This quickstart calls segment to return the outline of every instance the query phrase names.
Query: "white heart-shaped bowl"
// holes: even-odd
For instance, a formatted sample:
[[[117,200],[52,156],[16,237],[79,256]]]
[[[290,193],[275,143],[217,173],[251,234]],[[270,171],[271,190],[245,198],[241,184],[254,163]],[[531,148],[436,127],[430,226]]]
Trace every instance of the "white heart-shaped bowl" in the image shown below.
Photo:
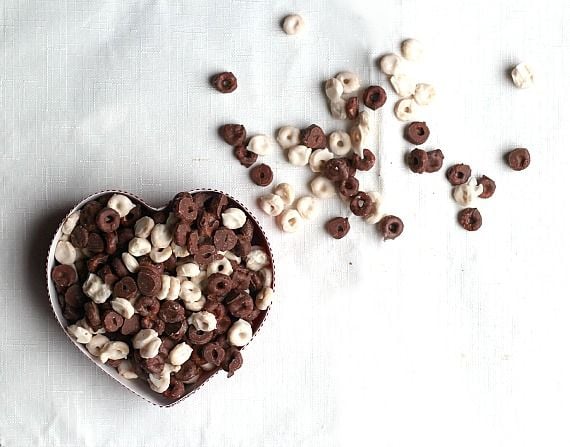
[[[191,391],[176,400],[168,399],[161,395],[152,391],[147,383],[141,379],[129,380],[119,375],[116,369],[101,362],[90,354],[84,346],[73,339],[66,330],[68,323],[64,317],[58,297],[58,293],[51,277],[51,272],[55,264],[55,251],[56,245],[62,235],[63,224],[69,215],[75,211],[81,209],[85,204],[102,196],[115,193],[125,195],[135,202],[152,211],[159,211],[165,208],[167,204],[161,207],[153,207],[149,205],[142,199],[132,193],[116,190],[106,190],[91,195],[80,201],[67,215],[60,224],[50,245],[46,264],[47,286],[51,307],[56,318],[64,332],[72,343],[91,361],[111,377],[129,390],[150,403],[162,407],[170,407],[179,403],[203,387],[210,378],[222,370],[217,368],[206,374],[202,374],[201,378]],[[269,242],[257,218],[240,202],[228,194],[221,191],[210,189],[199,189],[190,191],[191,195],[201,192],[208,192],[224,194],[232,201],[234,206],[240,207],[254,223],[259,245],[265,248],[270,258],[270,267],[273,273],[272,288],[275,289],[275,267],[273,255]],[[269,311],[269,308],[261,313],[253,327],[253,337],[257,334],[263,325]]]

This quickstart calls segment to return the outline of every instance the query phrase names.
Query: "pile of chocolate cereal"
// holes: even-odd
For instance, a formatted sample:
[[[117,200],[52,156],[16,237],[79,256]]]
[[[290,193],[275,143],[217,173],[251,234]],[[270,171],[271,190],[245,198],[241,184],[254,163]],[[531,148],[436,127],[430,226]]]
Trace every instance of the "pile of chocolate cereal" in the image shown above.
[[[213,192],[183,193],[176,195],[164,210],[154,211],[122,194],[106,194],[90,202],[68,216],[62,227],[62,235],[55,248],[56,265],[50,273],[68,326],[67,332],[95,358],[115,368],[123,378],[145,380],[152,390],[170,399],[178,399],[198,386],[217,369],[222,368],[231,376],[242,364],[241,348],[246,345],[261,322],[272,298],[273,273],[271,260],[261,231],[240,206],[223,194]]]

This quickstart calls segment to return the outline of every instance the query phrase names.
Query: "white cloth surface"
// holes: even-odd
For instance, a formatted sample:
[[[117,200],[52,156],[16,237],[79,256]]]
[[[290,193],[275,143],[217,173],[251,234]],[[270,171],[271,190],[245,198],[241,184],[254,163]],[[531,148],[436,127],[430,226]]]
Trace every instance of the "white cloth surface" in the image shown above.
[[[4,1],[0,10],[0,271],[0,446],[391,446],[569,446],[568,414],[570,410],[569,311],[566,256],[570,245],[565,191],[570,161],[566,131],[570,118],[570,4],[565,1],[456,2],[400,1],[313,2],[227,1]],[[271,217],[259,216],[271,240],[277,263],[277,295],[268,321],[244,354],[244,366],[231,380],[219,375],[197,394],[172,409],[159,409],[134,396],[97,369],[69,343],[50,312],[44,284],[44,259],[51,236],[65,211],[87,194],[109,188],[128,189],[158,206],[180,190],[211,186],[231,193],[254,209],[256,197],[265,190],[254,186],[215,131],[223,122],[242,122],[250,133],[273,134],[279,126],[319,123],[329,132],[347,125],[330,117],[321,83],[342,69],[358,72],[364,85],[379,82],[390,93],[387,105],[373,114],[373,152],[380,153],[381,167],[360,176],[364,188],[383,190],[386,211],[403,217],[406,232],[398,241],[382,243],[374,228],[355,218],[347,238],[337,242],[323,232],[325,220],[348,212],[338,198],[325,201],[320,216],[296,234],[281,234]],[[408,172],[402,156],[412,147],[402,139],[402,126],[391,113],[395,96],[375,64],[380,54],[397,49],[405,37],[418,37],[427,47],[425,80],[435,83],[440,96],[427,117],[432,133],[426,147],[443,149],[446,163],[464,162],[497,181],[497,195],[479,205],[485,222],[478,233],[466,233],[456,223],[457,208],[443,173],[419,176]],[[309,169],[290,166],[277,146],[267,160],[275,169],[275,182],[290,181],[301,195],[308,192]],[[536,67],[536,86],[523,92],[514,88],[506,70],[522,60]],[[516,146],[529,147],[533,159],[528,171],[512,173],[501,160],[505,151]],[[220,95],[209,86],[208,77],[222,69],[235,72],[240,87],[231,95]],[[280,20],[289,12],[300,12],[307,21],[306,33],[290,38],[280,30]]]

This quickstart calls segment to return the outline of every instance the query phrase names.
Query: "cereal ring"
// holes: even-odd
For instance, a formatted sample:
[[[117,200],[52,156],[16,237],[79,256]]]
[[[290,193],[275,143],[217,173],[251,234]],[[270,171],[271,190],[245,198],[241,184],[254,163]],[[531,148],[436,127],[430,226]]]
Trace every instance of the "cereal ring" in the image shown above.
[[[189,360],[182,365],[181,364],[181,368],[174,376],[175,378],[183,383],[192,383],[196,381],[199,377],[201,373],[201,369],[191,360]]]
[[[274,193],[282,199],[284,206],[288,206],[292,205],[295,199],[295,192],[293,188],[290,184],[286,183],[281,183],[274,188]]]
[[[318,149],[313,151],[309,159],[309,165],[312,172],[320,172],[323,170],[325,163],[329,160],[334,158],[334,154],[327,149]]]
[[[69,265],[58,265],[52,269],[51,276],[52,279],[57,288],[62,291],[67,289],[70,286],[78,281],[78,276],[76,271],[74,267]]]
[[[142,214],[142,210],[141,205],[137,204],[130,210],[129,211],[126,216],[121,217],[120,222],[121,226],[126,227],[132,227],[141,216]]]
[[[234,272],[230,261],[226,258],[222,256],[222,259],[214,261],[208,265],[207,270],[207,275],[210,276],[215,273],[219,273],[230,276]]]
[[[380,193],[375,191],[371,191],[367,193],[372,201],[372,210],[369,216],[365,218],[366,223],[371,224],[376,224],[380,221],[383,216],[381,209],[382,197]]]
[[[146,239],[135,237],[129,243],[128,247],[128,251],[132,256],[136,257],[140,257],[146,255],[150,253],[152,247],[150,242]]]
[[[323,176],[317,176],[312,180],[310,184],[311,190],[314,196],[324,199],[332,197],[336,194],[335,187],[333,182],[327,178]]]
[[[349,98],[346,102],[345,107],[346,115],[347,119],[352,120],[356,119],[358,115],[359,107],[359,102],[358,97],[354,96]]]
[[[459,205],[464,206],[470,206],[475,199],[483,192],[483,186],[477,184],[477,180],[475,178],[471,178],[468,182],[454,187],[452,193],[454,199]]]
[[[105,249],[105,243],[101,236],[102,235],[100,235],[96,233],[89,233],[88,238],[87,245],[86,247],[89,252],[94,253],[100,253],[104,251]]]
[[[429,128],[425,122],[419,122],[415,121],[407,125],[404,131],[404,138],[411,143],[415,145],[420,145],[426,142],[430,134]]]
[[[425,172],[430,173],[436,172],[440,170],[443,164],[444,156],[440,148],[435,150],[429,151],[427,153],[428,159],[426,167]]]
[[[310,196],[301,197],[297,202],[296,208],[302,218],[307,220],[311,220],[317,215],[319,211],[319,207],[318,202],[314,197]]]
[[[257,135],[252,137],[249,142],[247,146],[247,150],[256,154],[263,156],[268,154],[271,150],[271,145],[270,138],[266,135]]]
[[[345,156],[350,152],[351,148],[351,142],[350,135],[343,131],[333,131],[329,136],[329,147],[331,152],[336,155],[341,156]]]
[[[109,199],[107,203],[107,207],[111,208],[118,212],[119,216],[122,218],[127,216],[132,209],[136,207],[129,198],[121,194],[113,194]]]
[[[85,316],[86,320],[89,326],[95,330],[101,329],[102,325],[100,316],[100,312],[98,306],[94,302],[90,301],[84,304]]]
[[[175,216],[181,221],[191,223],[197,218],[198,214],[198,208],[195,203],[192,197],[184,197],[174,203],[173,210]],[[159,248],[165,248],[164,246]]]
[[[251,277],[251,272],[247,269],[243,267],[239,266],[236,269],[235,267],[231,277],[233,285],[233,288],[243,290],[248,289]]]
[[[161,394],[165,397],[171,399],[178,399],[184,395],[185,389],[183,383],[174,378],[170,378],[170,382],[168,388]]]
[[[403,98],[410,97],[414,95],[416,91],[416,82],[409,76],[405,74],[400,74],[396,75],[390,76],[390,82],[393,89],[399,97]]]
[[[308,164],[309,160],[312,150],[304,145],[298,145],[289,149],[287,155],[289,161],[292,165],[297,166],[304,166]]]
[[[87,245],[89,233],[87,229],[81,225],[77,225],[73,230],[70,235],[69,239],[73,246],[77,248],[85,248]]]
[[[109,311],[104,314],[103,319],[103,326],[106,332],[110,333],[115,332],[120,329],[123,323],[123,317],[114,311]]]
[[[182,340],[186,333],[188,328],[188,323],[184,318],[182,321],[175,323],[169,323],[165,325],[165,334],[169,336],[171,340],[178,341]]]
[[[337,217],[330,220],[326,223],[326,230],[332,237],[336,239],[340,239],[346,236],[350,229],[350,225],[347,218]]]
[[[137,313],[130,318],[126,319],[125,319],[121,328],[121,334],[124,335],[132,335],[139,332],[140,328],[140,317]]]
[[[268,194],[258,198],[258,204],[262,211],[271,216],[277,216],[283,212],[285,205],[281,197],[275,194]]]
[[[300,131],[300,144],[312,149],[324,149],[327,144],[327,140],[326,136],[323,131],[318,125],[313,124]]]
[[[216,332],[212,331],[208,331],[208,332],[198,329],[193,326],[189,326],[187,333],[187,339],[191,344],[196,345],[204,345],[210,342],[213,338]]]
[[[330,78],[325,83],[325,93],[328,99],[332,101],[339,100],[343,93],[344,88],[342,82],[336,78]]]
[[[105,233],[109,233],[117,230],[120,224],[121,219],[118,213],[114,210],[110,208],[103,208],[97,215],[95,220],[97,226],[101,231]]]
[[[235,246],[237,242],[237,237],[234,232],[230,229],[226,228],[221,228],[214,233],[213,243],[216,249],[220,251],[227,251],[232,250]]]
[[[244,126],[240,124],[225,124],[220,127],[219,131],[220,135],[224,141],[228,144],[232,146],[242,145],[246,138],[246,130]]]
[[[134,237],[135,237],[134,232],[132,228],[126,228],[122,227],[117,231],[118,245],[120,247],[125,247],[127,246],[129,241]]]
[[[184,309],[178,302],[174,301],[164,301],[161,305],[158,314],[159,318],[166,323],[175,323],[179,322],[183,320],[185,316]]]
[[[345,71],[337,74],[336,77],[341,83],[343,87],[343,94],[347,94],[355,92],[360,88],[360,81],[357,75],[352,72]]]
[[[326,178],[334,182],[339,182],[348,178],[349,174],[348,164],[346,160],[342,158],[336,158],[328,161],[325,164],[323,172]]]
[[[376,158],[374,154],[368,149],[364,149],[362,153],[362,157],[358,156],[358,154],[354,154],[352,158],[352,163],[355,168],[360,171],[367,171],[371,169],[375,164]]]
[[[238,145],[234,147],[234,156],[239,160],[241,165],[247,168],[251,167],[251,166],[257,162],[258,155],[248,150],[246,146],[242,145]]]
[[[506,158],[508,164],[510,168],[516,171],[521,171],[527,168],[530,164],[530,155],[529,151],[525,148],[517,148],[508,153]]]
[[[484,175],[477,179],[477,184],[482,186],[483,187],[483,191],[479,194],[479,197],[483,199],[490,198],[494,193],[496,189],[496,185],[494,181],[488,177]]]
[[[409,121],[413,120],[416,114],[417,110],[416,102],[408,98],[404,98],[397,101],[394,108],[394,112],[397,118],[401,121]]]
[[[533,70],[528,64],[522,63],[515,66],[512,71],[511,75],[514,85],[518,88],[526,89],[533,85],[534,81],[534,75]]]
[[[422,59],[424,51],[423,46],[419,40],[413,39],[407,39],[402,42],[401,46],[401,50],[403,57],[411,61],[418,61]]]
[[[288,209],[281,214],[278,219],[282,230],[285,232],[290,233],[295,232],[299,230],[301,226],[301,217],[299,213],[296,209]]]
[[[251,313],[254,307],[254,302],[250,295],[247,292],[243,291],[237,294],[237,295],[227,302],[227,309],[231,315],[237,318],[247,318]]]
[[[222,368],[229,373],[227,376],[229,378],[239,369],[240,369],[243,364],[243,360],[242,356],[240,352],[237,348],[232,347],[228,349],[227,348],[224,360],[222,363]]]
[[[104,238],[105,248],[105,252],[110,255],[114,254],[117,250],[118,246],[118,237],[117,232],[111,232],[107,233],[104,233],[103,238]]]
[[[429,84],[421,83],[417,85],[413,96],[416,103],[423,106],[427,106],[434,100],[436,96],[436,92],[434,87]]]
[[[222,93],[230,93],[236,90],[237,86],[237,80],[234,74],[230,72],[223,72],[213,76],[212,80],[212,84],[216,90]]]
[[[299,33],[303,31],[305,27],[305,23],[303,18],[300,15],[294,14],[285,17],[282,27],[284,32],[289,35],[294,35]]]
[[[383,217],[378,224],[378,228],[383,236],[385,240],[389,240],[394,239],[401,235],[404,229],[404,225],[401,219],[396,216],[390,215]]]
[[[161,288],[162,284],[162,279],[160,274],[155,270],[151,268],[146,267],[146,268],[141,267],[137,276],[137,285],[140,293],[146,296],[156,296],[159,292]]]
[[[273,173],[271,169],[268,165],[262,163],[255,166],[250,170],[250,178],[256,185],[261,186],[268,186],[273,180]]]
[[[407,157],[408,165],[412,172],[421,174],[421,173],[425,172],[428,165],[428,156],[426,152],[422,149],[416,148],[409,153]]]
[[[219,221],[214,214],[206,211],[203,211],[199,219],[198,224],[198,232],[201,237],[205,236],[209,238],[213,235],[214,231],[218,229],[220,225]]]
[[[347,198],[351,198],[355,196],[359,191],[359,180],[355,177],[351,176],[346,179],[341,181],[339,185],[339,192],[343,197]]]
[[[458,213],[458,222],[465,230],[470,231],[477,231],[481,227],[482,223],[482,217],[480,213],[477,208],[465,208]]]
[[[233,285],[231,278],[227,275],[220,273],[214,273],[208,277],[206,288],[206,293],[214,297],[220,297],[224,296],[232,289]]]
[[[340,119],[344,120],[347,118],[346,111],[346,101],[343,99],[337,99],[335,100],[331,100],[330,105],[329,103],[330,107],[331,115],[336,119]]]
[[[238,235],[238,240],[233,250],[236,255],[241,257],[246,256],[251,252],[251,243],[249,239],[242,235],[240,235],[239,237]]]
[[[456,186],[467,182],[471,175],[471,169],[469,165],[461,164],[456,164],[447,169],[446,176],[451,185]]]
[[[136,311],[143,317],[157,315],[160,309],[160,302],[156,298],[152,297],[140,296],[136,301],[134,306]]]
[[[382,87],[378,86],[370,86],[363,92],[363,99],[364,105],[373,110],[376,110],[384,105],[387,99],[387,96],[385,91]]]
[[[300,141],[300,129],[290,126],[284,126],[279,129],[277,135],[276,140],[282,149],[287,149],[299,145]]]
[[[220,258],[217,251],[213,245],[203,245],[198,248],[197,252],[194,258],[195,262],[201,266],[205,266],[211,262],[215,260]]]
[[[99,253],[90,258],[87,262],[87,269],[90,273],[94,273],[102,266],[107,262],[108,256],[108,255],[103,253]]]
[[[393,53],[391,53],[383,56],[380,60],[380,68],[383,73],[389,76],[393,75],[400,74],[404,71],[405,67],[404,62],[401,57]]]
[[[372,204],[372,199],[364,192],[360,191],[355,195],[352,198],[350,202],[350,208],[353,213],[357,216],[362,217],[367,217],[371,214],[373,205]]]
[[[205,345],[202,350],[202,354],[204,358],[207,362],[215,365],[216,366],[220,366],[223,361],[225,357],[225,351],[223,347],[216,343],[212,342]]]

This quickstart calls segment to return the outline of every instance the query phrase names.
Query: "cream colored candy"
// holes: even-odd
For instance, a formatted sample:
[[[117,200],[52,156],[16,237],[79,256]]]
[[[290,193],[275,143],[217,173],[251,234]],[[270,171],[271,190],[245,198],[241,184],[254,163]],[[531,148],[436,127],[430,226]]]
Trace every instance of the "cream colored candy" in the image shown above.
[[[345,71],[337,74],[336,77],[341,83],[343,86],[343,94],[349,94],[357,91],[360,87],[360,81],[357,75],[352,72]]]
[[[311,196],[304,196],[297,201],[296,208],[302,218],[307,220],[311,220],[318,214],[319,210],[319,205],[317,199]]]
[[[268,194],[258,198],[258,204],[261,210],[267,214],[271,216],[277,216],[283,212],[285,205],[281,197],[275,194]]]
[[[157,393],[163,393],[169,388],[170,384],[170,374],[164,374],[164,370],[161,374],[149,374],[148,381],[150,388]]]
[[[257,271],[268,265],[269,265],[269,257],[265,251],[261,249],[252,249],[250,253],[246,256],[246,266],[249,270],[253,271]]]
[[[224,251],[226,252],[218,252],[220,253],[228,260],[237,262],[239,265],[241,262],[241,257],[238,256],[233,253],[234,252],[228,251]]]
[[[345,156],[350,152],[351,148],[351,142],[350,135],[347,133],[341,130],[332,132],[329,136],[329,147],[331,152],[336,155],[341,156]]]
[[[287,155],[290,163],[295,166],[304,166],[308,164],[310,155],[313,150],[303,145],[298,145],[289,149]]]
[[[82,289],[84,293],[96,303],[99,304],[104,303],[108,299],[112,292],[109,286],[97,275],[90,273],[87,279],[84,283]]]
[[[334,100],[331,100],[330,104],[330,108],[331,114],[335,119],[340,119],[344,120],[347,119],[346,110],[346,101],[343,99],[338,99]]]
[[[398,74],[390,77],[390,82],[394,90],[399,97],[409,97],[415,94],[416,90],[416,81],[409,76],[405,74]]]
[[[312,172],[321,172],[323,169],[326,162],[331,159],[334,158],[334,154],[328,149],[318,149],[313,151],[309,159],[309,165]]]
[[[266,135],[257,135],[252,137],[249,142],[247,148],[249,151],[262,156],[267,155],[271,150],[271,143],[270,138]]]
[[[151,238],[152,246],[159,248],[165,248],[169,246],[172,241],[172,229],[170,225],[164,224],[156,224],[153,228],[151,232]]]
[[[188,323],[193,325],[197,329],[205,332],[209,332],[215,330],[217,325],[216,318],[212,313],[205,311],[201,311],[192,314],[188,319]]]
[[[227,208],[223,214],[222,212],[222,218],[223,226],[229,229],[237,229],[242,227],[245,223],[247,219],[245,213],[241,209],[235,208]]]
[[[178,245],[173,242],[171,243],[172,253],[173,253],[175,257],[180,258],[186,257],[190,255],[190,254],[186,247],[183,247]]]
[[[282,149],[287,149],[294,146],[298,145],[300,142],[300,129],[290,126],[284,126],[279,129],[276,140]]]
[[[105,336],[99,334],[92,337],[90,341],[85,345],[89,353],[94,356],[99,357],[101,351],[106,344],[109,343],[109,339]]]
[[[229,276],[233,273],[233,269],[231,264],[229,260],[225,258],[220,259],[222,260],[217,260],[210,263],[207,268],[207,277],[215,273],[220,273]]]
[[[305,23],[303,17],[297,14],[292,14],[285,17],[282,27],[284,32],[289,35],[295,35],[301,32],[305,29]]]
[[[300,215],[296,209],[289,209],[285,211],[278,217],[278,221],[283,231],[289,233],[297,232],[300,228],[302,223]]]
[[[69,215],[62,226],[62,233],[65,235],[70,235],[75,228],[80,217],[80,210],[76,210]]]
[[[310,183],[310,187],[312,192],[315,197],[324,199],[333,197],[336,193],[334,183],[327,178],[323,176],[316,176]]]
[[[199,300],[192,302],[184,302],[185,308],[190,311],[195,312],[201,311],[205,305],[206,299],[203,295]]]
[[[173,252],[171,247],[169,246],[165,248],[161,248],[153,247],[152,248],[149,255],[152,261],[156,263],[161,263],[166,261],[171,257]]]
[[[514,67],[511,73],[511,75],[513,82],[517,88],[525,89],[531,87],[534,82],[534,76],[532,68],[526,63],[522,63]]]
[[[140,257],[146,255],[150,253],[152,247],[150,242],[146,239],[135,237],[129,242],[128,247],[128,251],[132,256],[136,257]]]
[[[177,265],[176,272],[177,276],[188,277],[194,277],[200,274],[200,268],[198,264],[194,263],[186,263],[178,266]]]
[[[67,332],[73,337],[75,341],[82,344],[86,344],[90,342],[92,338],[92,333],[87,329],[76,324],[67,327]]]
[[[177,344],[170,352],[169,355],[169,361],[172,365],[176,366],[181,365],[187,361],[190,357],[192,353],[192,349],[189,345],[184,342]]]
[[[128,271],[132,273],[136,273],[139,269],[139,264],[135,257],[130,254],[131,253],[125,252],[121,254],[121,258],[124,264]]]
[[[336,78],[331,78],[325,82],[325,94],[329,100],[334,101],[340,99],[343,93],[344,89],[342,82]]]
[[[121,298],[115,298],[111,301],[111,305],[114,311],[116,312],[126,319],[130,318],[134,315],[135,311],[134,307],[127,299]]]
[[[380,221],[384,214],[381,210],[382,198],[381,194],[376,191],[371,191],[367,193],[372,201],[372,211],[370,215],[365,218],[365,222],[369,224],[375,224]]]
[[[267,309],[270,305],[272,301],[273,297],[273,291],[270,287],[265,287],[260,291],[256,294],[255,304],[256,308],[263,311]]]
[[[157,332],[152,329],[141,329],[135,336],[132,341],[134,349],[140,349],[140,354],[142,358],[153,358],[158,354],[162,341],[158,336]]]
[[[402,121],[410,121],[414,119],[416,114],[416,104],[413,100],[409,98],[405,98],[400,100],[395,104],[394,111],[397,118]]]
[[[424,106],[426,106],[432,103],[436,96],[436,92],[434,87],[431,84],[421,83],[416,86],[416,89],[414,95],[414,99],[417,104]]]
[[[279,183],[274,189],[274,193],[281,198],[285,206],[290,206],[294,202],[295,198],[295,192],[291,184],[285,183]]]
[[[130,380],[139,378],[135,371],[134,367],[131,361],[129,360],[121,360],[117,368],[118,373],[124,378]]]
[[[383,56],[380,60],[380,68],[383,73],[389,76],[403,73],[405,67],[402,59],[399,55],[392,53]]]
[[[76,260],[76,250],[74,246],[68,241],[59,240],[56,245],[55,252],[55,259],[61,264],[69,265],[73,265]]]
[[[453,196],[455,201],[460,205],[465,207],[470,206],[473,202],[483,191],[483,185],[477,185],[477,179],[473,177],[468,182],[454,187],[453,190]]]
[[[107,207],[114,209],[118,213],[121,218],[127,216],[129,213],[135,206],[129,198],[123,195],[119,194],[115,194],[107,201]]]
[[[273,282],[273,275],[272,270],[268,267],[264,267],[258,271],[261,275],[262,281],[262,285],[265,287],[271,287]]]
[[[423,57],[424,50],[423,46],[421,42],[415,39],[407,39],[402,42],[401,48],[402,56],[408,60],[416,62],[416,61],[420,61]]]
[[[202,293],[199,285],[191,281],[186,280],[181,282],[180,287],[180,291],[179,295],[182,300],[185,304],[194,303],[198,301],[202,298]]]
[[[136,237],[147,239],[150,236],[151,232],[155,225],[155,223],[153,219],[147,216],[144,216],[137,220],[134,226],[134,233]]]
[[[251,340],[252,336],[252,329],[250,324],[246,321],[242,319],[239,319],[229,328],[228,333],[228,342],[232,345],[237,347],[241,347],[246,345]]]
[[[129,347],[126,343],[119,341],[111,341],[106,343],[100,351],[99,357],[102,363],[105,363],[109,360],[117,360],[126,359],[129,352]]]

